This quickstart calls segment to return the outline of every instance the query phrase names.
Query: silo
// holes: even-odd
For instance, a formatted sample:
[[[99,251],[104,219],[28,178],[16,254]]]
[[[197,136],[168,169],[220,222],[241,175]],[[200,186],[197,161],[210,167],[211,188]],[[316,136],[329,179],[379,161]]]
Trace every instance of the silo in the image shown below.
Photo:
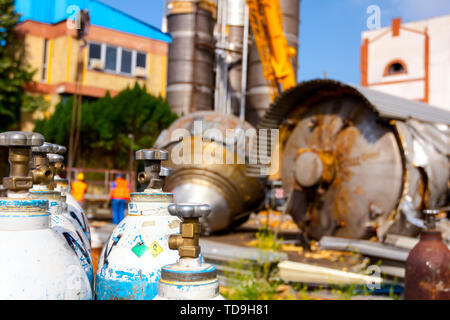
[[[168,3],[167,11],[167,28],[172,37],[172,42],[169,47],[169,56],[167,86],[167,99],[173,111],[181,115],[200,110],[211,110],[213,106],[214,76],[214,40],[213,35],[216,12],[215,4],[211,1],[195,0],[175,0]]]
[[[270,91],[266,79],[264,78],[263,71],[257,48],[254,40],[249,49],[249,62],[247,82],[246,116],[246,120],[253,125],[256,126],[268,108],[271,102]],[[297,53],[292,59],[293,68],[296,72],[298,66],[299,24],[300,0],[280,0],[283,16],[283,28],[287,39],[290,46],[297,49]]]

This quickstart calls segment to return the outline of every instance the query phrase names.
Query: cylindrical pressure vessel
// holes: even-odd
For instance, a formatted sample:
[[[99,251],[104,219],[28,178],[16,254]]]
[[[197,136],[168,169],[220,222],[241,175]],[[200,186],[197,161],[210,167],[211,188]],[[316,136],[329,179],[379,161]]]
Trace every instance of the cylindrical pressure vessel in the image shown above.
[[[235,116],[203,111],[191,114],[179,119],[167,130],[162,133],[156,143],[156,147],[165,148],[171,153],[166,165],[174,169],[173,173],[167,180],[166,189],[173,193],[175,203],[192,202],[209,204],[213,210],[208,217],[202,219],[202,231],[207,234],[241,224],[247,219],[251,211],[258,208],[263,198],[264,183],[257,178],[247,177],[245,173],[245,164],[248,159],[250,137],[256,135],[254,128],[249,124],[240,120]]]
[[[128,215],[116,226],[101,253],[97,268],[95,288],[96,300],[153,300],[158,293],[158,284],[161,273],[161,267],[167,264],[175,263],[179,257],[178,252],[169,249],[168,244],[169,236],[178,232],[181,219],[170,215],[167,208],[173,201],[173,195],[169,192],[163,192],[164,180],[170,173],[170,169],[161,167],[161,161],[167,159],[168,154],[166,150],[148,149],[136,151],[136,159],[144,161],[145,171],[139,174],[138,181],[146,186],[144,192],[136,192],[131,194],[131,201],[128,206]]]
[[[244,30],[245,18],[245,12],[246,0],[235,0],[233,1],[228,1],[227,6],[227,21],[226,21],[228,36],[228,45],[230,50],[229,55],[228,86],[231,102],[231,112],[235,115],[239,115],[242,92],[241,93],[242,85],[242,70]]]
[[[437,230],[434,219],[434,215],[438,214],[440,210],[425,210],[425,214],[430,216],[428,218],[427,229],[422,231],[420,236],[420,240],[410,252],[406,261],[405,276],[405,300],[450,300],[450,250],[443,241],[441,232]]]
[[[214,83],[214,40],[213,35],[216,10],[214,3],[210,1],[198,0],[175,0],[168,3],[168,31],[172,37],[172,41],[169,47],[167,88],[167,98],[172,110],[180,115],[190,113],[199,110],[209,110],[213,109]]]

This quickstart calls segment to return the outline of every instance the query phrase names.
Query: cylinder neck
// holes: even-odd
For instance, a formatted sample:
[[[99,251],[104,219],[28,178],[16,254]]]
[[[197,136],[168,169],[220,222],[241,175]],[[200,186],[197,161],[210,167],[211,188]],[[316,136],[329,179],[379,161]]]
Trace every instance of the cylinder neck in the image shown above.
[[[435,229],[426,229],[428,230],[424,230],[421,232],[420,239],[426,241],[432,240],[441,241],[443,240],[441,232]]]

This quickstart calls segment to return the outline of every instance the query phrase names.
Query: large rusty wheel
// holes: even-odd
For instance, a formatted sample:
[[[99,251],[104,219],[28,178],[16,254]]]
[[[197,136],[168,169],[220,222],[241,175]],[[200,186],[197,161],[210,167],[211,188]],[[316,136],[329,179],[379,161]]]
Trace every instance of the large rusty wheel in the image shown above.
[[[324,235],[333,235],[354,238],[362,238],[367,237],[378,219],[386,219],[396,206],[401,194],[403,179],[403,167],[401,153],[394,133],[388,124],[380,122],[377,114],[359,99],[346,95],[334,98],[328,98],[307,107],[307,111],[298,115],[295,108],[288,118],[298,123],[284,145],[281,172],[284,187],[287,194],[294,191],[291,212],[296,222],[312,239],[319,239]]]

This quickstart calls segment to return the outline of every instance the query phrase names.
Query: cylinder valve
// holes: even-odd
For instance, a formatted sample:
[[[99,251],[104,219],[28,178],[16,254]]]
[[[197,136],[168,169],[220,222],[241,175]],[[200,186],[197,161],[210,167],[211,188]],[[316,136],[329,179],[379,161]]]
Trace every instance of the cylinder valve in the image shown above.
[[[16,131],[0,133],[0,146],[7,147],[9,148],[9,154],[10,172],[9,177],[3,178],[3,185],[5,189],[17,193],[26,193],[33,185],[33,179],[29,174],[29,166],[32,147],[38,147],[43,145],[44,141],[44,137],[39,133]]]
[[[166,177],[170,176],[172,170],[169,168],[161,167],[161,162],[167,160],[168,160],[168,151],[164,150],[156,149],[144,149],[136,152],[136,160],[144,160],[144,172],[140,172],[137,178],[140,184],[144,185],[146,190],[151,189],[161,190],[164,186],[165,180]]]
[[[50,166],[49,160],[46,155],[50,153],[55,153],[58,151],[58,147],[56,145],[45,142],[43,145],[36,147],[32,147],[32,153],[31,170],[33,179],[33,183],[39,185],[49,185],[53,179],[54,173]]]
[[[174,216],[178,216],[182,221],[180,228],[180,234],[170,236],[169,241],[169,248],[173,250],[178,250],[181,258],[198,258],[200,254],[199,238],[201,229],[199,219],[209,215],[211,211],[211,207],[206,204],[173,204],[168,207],[169,213]]]

